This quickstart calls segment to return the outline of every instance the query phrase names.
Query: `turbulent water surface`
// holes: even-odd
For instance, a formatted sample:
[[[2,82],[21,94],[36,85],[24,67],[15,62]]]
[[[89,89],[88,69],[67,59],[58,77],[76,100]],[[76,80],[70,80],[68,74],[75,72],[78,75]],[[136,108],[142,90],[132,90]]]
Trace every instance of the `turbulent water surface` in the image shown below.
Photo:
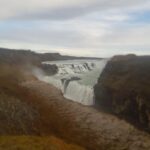
[[[101,59],[103,60],[72,60],[58,61],[42,62],[45,64],[54,64],[58,67],[58,71],[56,75],[50,76],[44,76],[40,77],[40,79],[48,83],[53,84],[53,85],[61,90],[65,98],[81,103],[85,105],[93,105],[94,103],[94,95],[93,88],[97,81],[97,80],[105,66],[107,61],[106,59]]]

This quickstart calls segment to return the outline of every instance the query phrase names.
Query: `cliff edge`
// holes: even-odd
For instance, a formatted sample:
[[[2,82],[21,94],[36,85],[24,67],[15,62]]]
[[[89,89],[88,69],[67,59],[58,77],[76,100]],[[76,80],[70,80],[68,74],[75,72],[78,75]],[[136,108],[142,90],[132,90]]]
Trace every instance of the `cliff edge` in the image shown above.
[[[132,123],[138,127],[139,127],[150,132],[150,56],[143,56],[128,55],[124,56],[116,56],[111,59],[107,64],[103,72],[99,78],[98,82],[95,86],[94,90],[95,94],[95,104],[98,109],[102,109],[109,112],[113,113],[123,118]]]

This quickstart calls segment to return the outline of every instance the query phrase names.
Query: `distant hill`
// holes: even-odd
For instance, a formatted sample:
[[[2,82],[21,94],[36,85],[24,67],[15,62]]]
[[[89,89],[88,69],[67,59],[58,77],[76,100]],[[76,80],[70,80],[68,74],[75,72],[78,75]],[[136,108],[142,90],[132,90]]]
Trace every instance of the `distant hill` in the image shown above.
[[[36,64],[36,65],[41,63],[43,61],[47,61],[64,60],[81,59],[100,59],[102,58],[86,57],[80,57],[68,56],[62,55],[58,53],[37,53],[30,50],[23,50],[19,49],[21,50],[12,49],[0,48],[0,63],[11,63],[18,64],[22,64],[26,63],[25,64],[29,63]]]

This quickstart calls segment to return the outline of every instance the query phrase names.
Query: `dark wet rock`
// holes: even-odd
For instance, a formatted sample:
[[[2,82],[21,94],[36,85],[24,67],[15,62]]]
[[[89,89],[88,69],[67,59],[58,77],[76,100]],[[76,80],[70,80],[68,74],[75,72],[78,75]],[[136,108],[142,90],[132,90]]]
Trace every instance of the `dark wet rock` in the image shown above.
[[[129,55],[125,56],[116,56],[114,57],[109,61],[100,77],[97,84],[94,89],[95,93],[95,99],[96,99],[95,103],[98,108],[115,114],[129,121],[135,125],[139,127],[148,131],[150,131],[150,56],[142,56]]]
[[[89,71],[93,70],[88,66],[88,63],[84,63],[85,69],[86,67]]]
[[[41,67],[40,68],[44,71],[46,75],[55,75],[58,71],[58,67],[56,65],[46,64],[41,64]]]
[[[62,78],[61,80],[63,84],[67,79],[69,82],[71,81],[80,80],[82,79],[78,77],[72,77],[68,79],[69,78]]]
[[[70,77],[72,78],[67,79],[69,78],[62,78],[61,81],[64,86],[64,92],[65,92],[70,82],[80,80],[82,79],[78,77]]]

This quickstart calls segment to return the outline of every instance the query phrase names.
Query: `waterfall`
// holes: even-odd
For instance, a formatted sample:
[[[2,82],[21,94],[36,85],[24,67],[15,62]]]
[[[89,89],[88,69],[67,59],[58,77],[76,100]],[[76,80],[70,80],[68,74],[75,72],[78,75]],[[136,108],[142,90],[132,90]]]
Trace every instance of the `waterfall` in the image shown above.
[[[56,75],[52,76],[43,76],[39,78],[41,80],[51,84],[61,90],[65,98],[78,102],[84,105],[93,105],[94,103],[94,90],[93,88],[97,81],[97,80],[105,66],[107,62],[106,58],[101,60],[74,60],[58,61],[44,62],[42,63],[49,64],[55,64],[58,68],[58,72]]]
[[[72,81],[68,86],[66,92],[65,90],[64,97],[66,97],[67,98],[83,104],[86,105],[93,105],[93,97],[94,99],[93,89],[92,87],[80,84],[78,82],[74,81]]]

